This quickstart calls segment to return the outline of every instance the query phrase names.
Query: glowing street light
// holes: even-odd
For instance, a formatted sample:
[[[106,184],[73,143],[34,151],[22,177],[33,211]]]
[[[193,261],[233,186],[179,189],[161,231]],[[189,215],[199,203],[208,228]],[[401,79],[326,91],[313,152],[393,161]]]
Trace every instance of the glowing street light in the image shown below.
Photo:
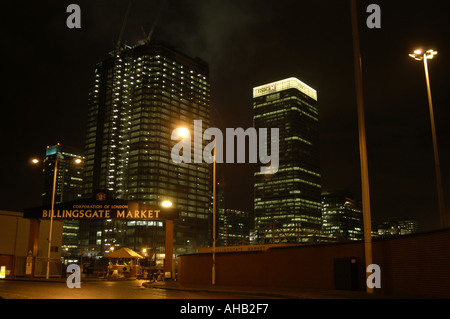
[[[437,187],[438,195],[438,199],[440,215],[440,223],[442,228],[446,228],[445,211],[444,200],[442,183],[441,176],[437,142],[435,126],[434,113],[432,104],[432,100],[428,68],[427,60],[433,59],[438,52],[436,50],[430,49],[424,52],[422,49],[416,49],[413,54],[409,54],[410,57],[418,61],[424,61],[424,66],[427,89],[429,106],[430,118],[433,143],[435,166]]]
[[[188,135],[189,137],[189,130],[187,128],[183,127],[179,127],[177,130],[178,136],[182,139],[187,137]]]
[[[161,204],[162,207],[168,208],[172,206],[173,204],[172,202],[168,200],[164,200]]]
[[[423,51],[422,49],[417,49],[411,54],[409,54],[410,57],[416,60],[421,61],[427,59],[433,59],[435,55],[439,54],[438,53],[436,50],[430,49],[424,52]]]

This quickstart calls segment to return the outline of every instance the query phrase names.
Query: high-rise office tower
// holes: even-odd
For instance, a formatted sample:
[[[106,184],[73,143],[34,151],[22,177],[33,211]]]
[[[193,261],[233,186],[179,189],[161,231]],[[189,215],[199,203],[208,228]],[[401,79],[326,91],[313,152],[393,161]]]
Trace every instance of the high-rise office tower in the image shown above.
[[[355,200],[351,194],[343,191],[335,191],[329,192],[327,191],[322,193],[322,212],[323,224],[322,229],[323,233],[337,240],[363,240],[363,219],[362,208],[359,202]]]
[[[217,232],[217,246],[226,246],[241,245],[245,242],[249,243],[250,227],[250,219],[249,212],[245,211],[227,208],[226,193],[227,185],[222,182],[218,182],[216,188],[216,206],[217,226],[216,224]]]
[[[42,195],[43,205],[51,205],[53,189],[53,181],[55,164],[55,160],[58,159],[57,176],[55,187],[55,203],[59,203],[71,201],[79,199],[82,197],[83,173],[83,161],[76,163],[76,159],[84,159],[80,152],[72,147],[64,145],[59,144],[47,147],[43,167],[44,182]]]
[[[244,245],[245,243],[249,243],[250,227],[250,219],[249,212],[226,208],[221,217],[223,220],[223,225],[220,231],[220,246],[229,246]]]
[[[175,222],[175,232],[174,250],[180,254],[198,246],[206,246],[211,197],[210,166],[206,163],[174,163],[171,158],[171,149],[178,141],[171,140],[171,133],[179,127],[186,127],[194,135],[194,120],[202,120],[204,129],[209,128],[210,90],[208,65],[199,58],[192,58],[162,43],[152,42],[113,52],[104,60],[96,65],[93,86],[89,96],[89,100],[85,156],[85,166],[84,195],[91,198],[97,190],[107,190],[116,198],[157,206],[164,200],[170,200],[180,211],[180,220]],[[86,248],[104,254],[112,245],[123,246],[133,249],[161,250],[165,243],[163,222],[139,221],[101,221],[102,225],[87,225],[83,229]],[[209,141],[203,141],[204,147]]]
[[[83,156],[80,154],[81,152],[69,146],[59,144],[47,147],[43,167],[44,182],[42,195],[43,205],[50,205],[52,201],[54,173],[56,159],[58,160],[56,181],[55,188],[55,204],[60,203],[74,201],[82,198],[83,173]],[[61,253],[61,257],[69,262],[76,260],[79,253],[79,242],[78,238],[79,220],[65,220],[63,226],[62,242]],[[82,160],[77,163],[78,159]]]
[[[319,126],[317,102],[317,91],[295,78],[288,78],[275,82],[266,84],[253,88],[253,118],[255,128],[279,128],[279,164],[278,171],[274,174],[262,174],[258,167],[254,174],[254,203],[255,225],[259,237],[264,235],[267,241],[273,242],[282,241],[286,238],[290,241],[308,241],[307,235],[299,239],[300,234],[312,234],[321,228],[321,180],[319,158]],[[270,230],[263,234],[262,229]],[[273,234],[275,228],[278,234]]]

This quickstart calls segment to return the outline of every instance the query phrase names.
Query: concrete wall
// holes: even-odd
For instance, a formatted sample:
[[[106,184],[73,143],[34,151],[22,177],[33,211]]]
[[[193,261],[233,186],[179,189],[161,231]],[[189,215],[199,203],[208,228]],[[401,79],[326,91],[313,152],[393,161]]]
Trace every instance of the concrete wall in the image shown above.
[[[29,249],[30,219],[23,218],[23,213],[21,212],[6,211],[0,210],[0,255],[4,255],[27,256]],[[50,220],[41,220],[39,223],[39,235],[37,256],[42,257],[47,257],[48,249],[48,241],[50,226]],[[59,259],[61,256],[62,234],[63,228],[63,222],[61,221],[54,220],[52,227],[52,246],[58,246],[58,252],[51,252],[51,258]]]
[[[64,222],[59,220],[53,220],[52,227],[52,232],[51,247],[57,247],[57,251],[51,251],[50,258],[55,259],[60,259],[61,257],[62,235]],[[48,253],[48,242],[50,227],[50,220],[41,220],[40,224],[39,237],[39,242],[38,257],[47,257]]]
[[[334,262],[335,258],[344,258],[355,257],[357,261],[357,290],[365,290],[364,246],[362,242],[352,243],[273,248],[263,252],[216,253],[216,283],[221,285],[264,286],[298,287],[331,289],[335,289]],[[387,239],[373,240],[373,263],[379,265],[381,269],[381,287],[379,291],[390,293],[396,293],[443,298],[450,298],[450,229],[420,234],[403,236]],[[179,256],[178,279],[181,283],[194,283],[211,284],[212,254],[194,254]]]
[[[0,254],[9,255],[16,255],[25,256],[27,255],[30,221],[27,219],[22,218],[23,213],[19,212],[5,211],[0,211]]]
[[[0,266],[6,266],[7,276],[13,276],[17,266],[21,267],[22,262],[29,252],[34,257],[41,257],[46,258],[48,253],[48,241],[50,226],[50,220],[32,220],[23,218],[23,212],[4,211],[0,210]],[[51,251],[50,258],[59,260],[61,256],[63,222],[54,220],[52,227],[52,245],[57,247],[56,251]]]

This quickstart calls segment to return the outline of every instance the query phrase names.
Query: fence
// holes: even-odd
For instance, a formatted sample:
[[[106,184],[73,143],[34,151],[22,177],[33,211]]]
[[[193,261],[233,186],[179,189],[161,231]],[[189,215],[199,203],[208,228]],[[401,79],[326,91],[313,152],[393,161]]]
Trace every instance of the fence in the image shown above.
[[[34,272],[33,277],[46,277],[47,273],[47,257],[34,257]],[[16,277],[26,276],[27,260],[27,256],[15,256],[15,269],[14,273]],[[62,275],[62,262],[58,259],[50,259],[49,270],[49,277],[55,277],[60,278]]]

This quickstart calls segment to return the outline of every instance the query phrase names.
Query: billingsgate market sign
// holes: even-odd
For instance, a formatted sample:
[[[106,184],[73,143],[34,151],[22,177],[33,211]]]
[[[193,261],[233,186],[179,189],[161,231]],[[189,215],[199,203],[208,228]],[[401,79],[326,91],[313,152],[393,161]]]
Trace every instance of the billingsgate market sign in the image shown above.
[[[74,219],[113,219],[136,220],[169,220],[178,219],[179,215],[178,209],[161,207],[152,205],[148,205],[135,202],[130,202],[123,200],[107,198],[106,193],[97,193],[95,198],[78,200],[70,202],[55,204],[53,213],[49,205],[45,206],[26,209],[24,211],[24,217],[43,219],[63,219],[67,220]]]

